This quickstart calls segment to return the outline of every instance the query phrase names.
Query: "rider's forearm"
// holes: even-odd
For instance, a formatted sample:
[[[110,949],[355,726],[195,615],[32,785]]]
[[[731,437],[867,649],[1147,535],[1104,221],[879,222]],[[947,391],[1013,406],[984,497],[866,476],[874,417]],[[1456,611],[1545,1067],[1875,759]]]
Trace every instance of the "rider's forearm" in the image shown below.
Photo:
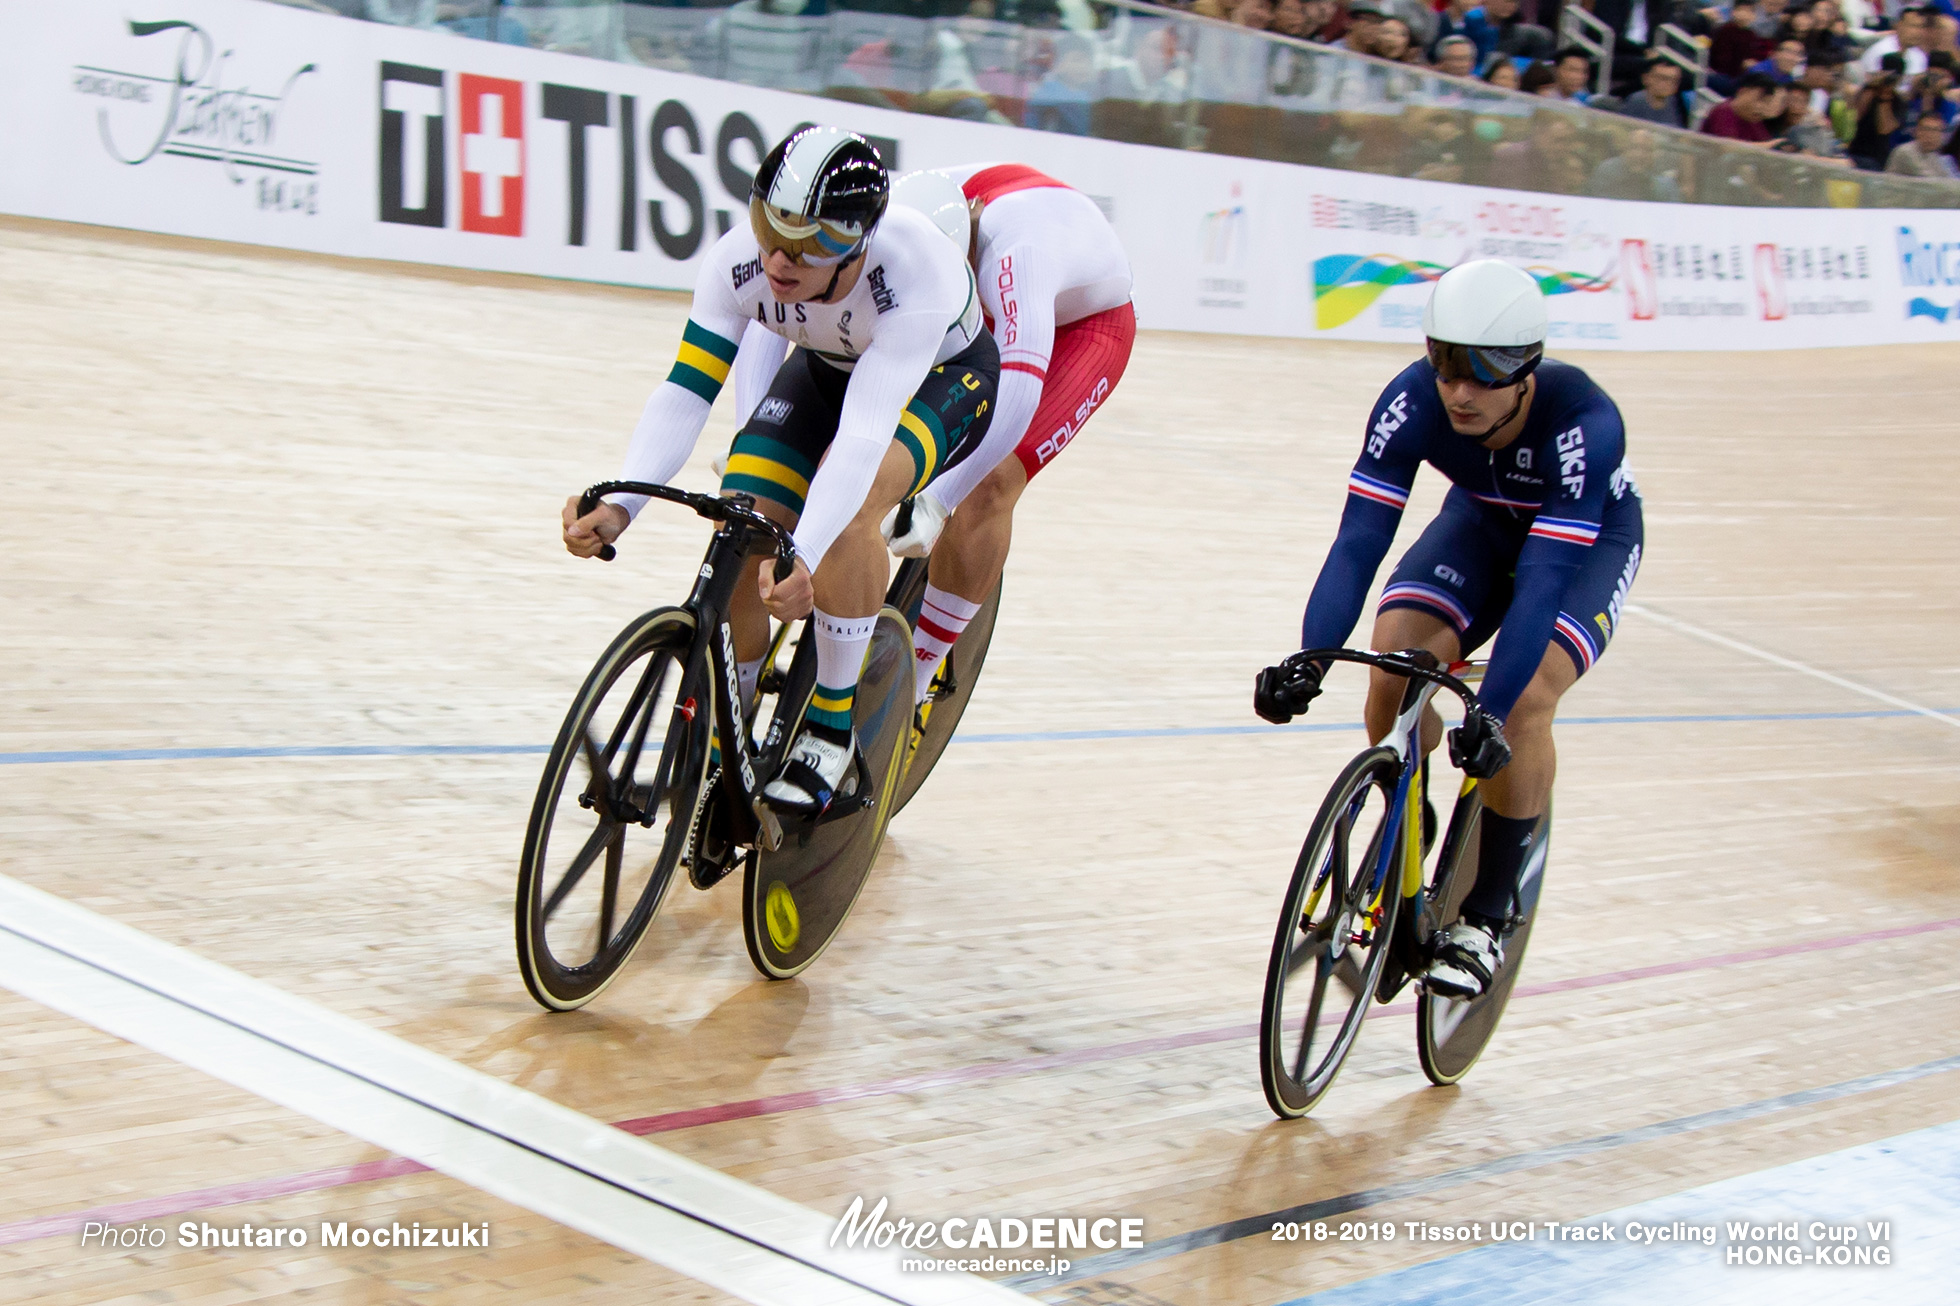
[[[1501,720],[1507,717],[1536,674],[1550,644],[1569,581],[1578,573],[1576,564],[1542,563],[1518,565],[1512,602],[1505,613],[1478,696],[1483,707]]]
[[[678,473],[693,449],[708,418],[712,403],[671,381],[658,387],[646,404],[631,441],[618,479],[667,484]],[[606,500],[624,508],[632,519],[648,501],[644,495],[608,495]]]
[[[881,325],[881,334],[851,372],[835,436],[811,485],[794,535],[798,553],[814,574],[831,545],[864,507],[887,449],[891,446],[906,407],[931,366],[943,329],[933,331],[934,318],[914,313],[915,322],[894,321]]]
[[[1044,383],[1042,379],[1027,372],[1002,368],[996,398],[996,411],[985,438],[972,454],[932,483],[929,492],[949,510],[956,507],[991,471],[1012,454],[1021,441],[1039,405]]]

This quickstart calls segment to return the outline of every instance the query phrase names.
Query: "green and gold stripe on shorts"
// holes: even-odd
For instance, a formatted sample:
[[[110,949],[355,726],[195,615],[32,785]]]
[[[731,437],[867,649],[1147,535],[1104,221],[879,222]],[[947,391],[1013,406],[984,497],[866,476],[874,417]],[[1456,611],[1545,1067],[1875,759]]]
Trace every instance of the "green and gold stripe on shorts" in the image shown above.
[[[788,445],[766,436],[744,431],[735,438],[721,485],[724,492],[741,491],[778,503],[800,515],[816,466],[810,459]]]
[[[895,437],[912,455],[915,465],[915,479],[909,494],[916,494],[929,483],[946,455],[948,442],[942,425],[930,406],[915,397],[902,414]]]
[[[686,324],[677,358],[668,380],[713,403],[726,379],[739,348],[738,343],[725,339],[690,320]]]

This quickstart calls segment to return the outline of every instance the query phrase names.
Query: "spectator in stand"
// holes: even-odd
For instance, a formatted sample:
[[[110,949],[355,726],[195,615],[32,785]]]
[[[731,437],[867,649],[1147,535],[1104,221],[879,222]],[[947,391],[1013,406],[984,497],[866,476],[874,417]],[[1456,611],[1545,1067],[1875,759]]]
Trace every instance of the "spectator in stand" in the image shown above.
[[[1786,18],[1787,0],[1760,0],[1753,28],[1757,35],[1767,40],[1771,40],[1781,31]]]
[[[1806,52],[1802,39],[1795,36],[1785,36],[1779,39],[1771,55],[1767,58],[1751,66],[1749,71],[1763,73],[1770,76],[1780,85],[1786,86],[1794,84],[1804,63]]]
[[[1939,117],[1929,114],[1920,118],[1914,127],[1910,139],[1892,149],[1885,167],[1887,173],[1908,176],[1960,180],[1960,172],[1952,155],[1942,152],[1945,130]]]
[[[1938,15],[1936,10],[1928,7],[1907,9],[1899,14],[1894,32],[1881,37],[1866,49],[1860,63],[1867,74],[1881,72],[1887,55],[1900,55],[1903,59],[1903,74],[1916,77],[1926,69],[1928,49],[1934,36],[1933,21]]]
[[[1377,56],[1394,62],[1413,64],[1419,67],[1426,67],[1427,63],[1420,49],[1414,42],[1410,27],[1405,20],[1394,16],[1385,16],[1378,28],[1374,52]]]
[[[1686,109],[1680,94],[1682,78],[1681,68],[1671,61],[1656,56],[1649,59],[1643,70],[1641,91],[1626,98],[1618,110],[1621,114],[1644,121],[1675,128],[1685,128],[1687,124]]]
[[[1541,59],[1531,64],[1521,72],[1518,90],[1526,94],[1549,98],[1557,98],[1557,74],[1552,64]]]
[[[1700,128],[1703,133],[1753,144],[1767,144],[1772,140],[1771,132],[1763,124],[1781,111],[1781,89],[1773,78],[1761,72],[1749,72],[1741,78],[1734,95],[1710,111]]]
[[[1471,39],[1474,48],[1474,39],[1469,37],[1467,19],[1472,7],[1472,0],[1446,0],[1436,15],[1436,27],[1432,37],[1431,58],[1439,58],[1443,42],[1453,37]]]
[[[1753,30],[1756,8],[1752,0],[1735,0],[1729,21],[1716,28],[1711,39],[1709,62],[1712,86],[1722,93],[1732,93],[1735,80],[1740,78],[1748,65],[1768,56],[1770,49],[1768,41]],[[1716,84],[1716,78],[1727,79],[1726,87]]]
[[[1798,121],[1789,136],[1807,154],[1841,159],[1855,131],[1856,116],[1843,92],[1842,73],[1845,57],[1827,49],[1811,55],[1794,90],[1786,97],[1795,101]]]
[[[1353,53],[1373,54],[1384,16],[1373,0],[1352,0],[1347,9],[1349,25],[1339,44]]]
[[[1437,45],[1435,68],[1438,73],[1458,77],[1471,77],[1474,73],[1476,58],[1476,46],[1467,36],[1447,36]]]
[[[1271,28],[1276,33],[1302,40],[1311,40],[1326,21],[1332,7],[1328,0],[1280,0],[1275,7]]]
[[[1553,93],[1561,99],[1584,104],[1590,97],[1589,85],[1593,74],[1592,58],[1584,49],[1572,46],[1558,52],[1552,68],[1555,76]]]
[[[1604,198],[1679,203],[1682,197],[1676,178],[1663,168],[1654,132],[1642,129],[1630,132],[1625,153],[1602,161],[1593,174],[1587,193]]]
[[[1546,28],[1523,21],[1519,15],[1519,0],[1485,0],[1484,4],[1466,14],[1464,33],[1477,43],[1481,57],[1486,59],[1493,53],[1501,52],[1516,58],[1538,59],[1548,56],[1553,48],[1553,37]]]
[[[1910,92],[1909,118],[1914,123],[1928,115],[1936,116],[1945,128],[1951,128],[1960,113],[1960,103],[1955,103],[1953,61],[1941,52],[1934,52],[1929,57],[1928,69],[1915,82]]]
[[[1275,11],[1268,0],[1232,0],[1229,10],[1229,21],[1235,25],[1259,31],[1268,30],[1272,25]]]
[[[1812,54],[1828,52],[1843,56],[1850,56],[1855,46],[1849,34],[1849,27],[1836,0],[1815,0],[1810,9],[1812,24],[1806,43],[1807,53]]]
[[[1493,53],[1484,59],[1480,76],[1483,81],[1498,88],[1516,91],[1521,89],[1521,76],[1514,59],[1501,53]]]
[[[1880,71],[1867,77],[1853,101],[1856,123],[1849,150],[1853,163],[1861,169],[1876,171],[1884,168],[1894,147],[1904,139],[1909,102],[1901,87],[1903,59],[1896,51],[1886,56]]]
[[[1943,52],[1956,62],[1960,62],[1960,19],[1950,14],[1940,14],[1933,22],[1934,35],[1929,48],[1929,54]]]

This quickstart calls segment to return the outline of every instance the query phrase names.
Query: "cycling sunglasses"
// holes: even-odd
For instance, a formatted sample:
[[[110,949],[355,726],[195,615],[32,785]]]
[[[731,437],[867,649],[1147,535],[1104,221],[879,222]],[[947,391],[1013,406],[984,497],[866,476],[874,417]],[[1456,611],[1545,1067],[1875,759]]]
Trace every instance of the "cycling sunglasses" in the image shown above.
[[[810,218],[781,209],[760,199],[752,199],[750,204],[751,224],[763,256],[779,249],[800,266],[824,268],[837,266],[855,255],[862,246],[865,234],[854,225]]]
[[[1536,367],[1543,358],[1543,344],[1512,348],[1464,345],[1429,339],[1427,343],[1428,358],[1440,378],[1446,381],[1471,381],[1490,389],[1501,389],[1521,383]]]

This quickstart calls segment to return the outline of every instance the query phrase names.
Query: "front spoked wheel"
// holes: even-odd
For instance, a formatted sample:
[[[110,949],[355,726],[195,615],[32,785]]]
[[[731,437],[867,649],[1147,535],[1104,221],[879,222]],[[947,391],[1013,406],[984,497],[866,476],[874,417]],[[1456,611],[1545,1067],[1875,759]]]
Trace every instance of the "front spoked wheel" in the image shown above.
[[[1261,1032],[1261,1076],[1269,1106],[1283,1119],[1306,1115],[1330,1088],[1357,1036],[1389,950],[1399,895],[1396,858],[1378,879],[1382,849],[1395,835],[1395,796],[1401,763],[1392,749],[1374,748],[1354,759],[1341,774],[1323,803],[1304,844],[1281,913],[1268,968]]]
[[[645,614],[620,633],[596,664],[571,706],[549,755],[534,803],[521,861],[516,906],[516,935],[520,969],[531,996],[550,1010],[570,1010],[589,1002],[612,983],[643,937],[670,885],[685,846],[707,758],[711,717],[704,659],[694,652],[695,622],[684,609],[664,608]]]

